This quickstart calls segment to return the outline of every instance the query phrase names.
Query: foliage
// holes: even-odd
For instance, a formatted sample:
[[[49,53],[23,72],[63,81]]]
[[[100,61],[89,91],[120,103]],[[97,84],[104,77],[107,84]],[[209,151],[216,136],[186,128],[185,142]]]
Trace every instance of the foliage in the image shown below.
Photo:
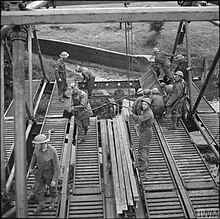
[[[165,23],[164,21],[154,21],[156,22],[151,22],[149,26],[149,32],[154,31],[158,34],[156,35],[160,35],[162,30],[163,30],[163,27]]]

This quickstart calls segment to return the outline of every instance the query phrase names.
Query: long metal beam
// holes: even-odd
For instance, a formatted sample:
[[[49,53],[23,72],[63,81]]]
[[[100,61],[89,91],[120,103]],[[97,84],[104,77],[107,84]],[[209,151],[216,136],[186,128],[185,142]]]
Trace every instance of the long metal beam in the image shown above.
[[[1,25],[6,25],[41,24],[63,24],[86,23],[102,23],[125,22],[135,22],[158,21],[179,21],[183,20],[188,21],[212,21],[219,20],[219,7],[144,7],[132,7],[126,8],[116,7],[114,8],[82,8],[60,9],[41,9],[30,11],[3,11],[1,15]]]

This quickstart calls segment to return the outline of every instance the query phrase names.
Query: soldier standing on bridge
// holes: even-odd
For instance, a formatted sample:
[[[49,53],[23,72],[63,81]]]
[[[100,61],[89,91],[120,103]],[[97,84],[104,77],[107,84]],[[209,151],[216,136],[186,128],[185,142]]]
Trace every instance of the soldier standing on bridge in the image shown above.
[[[62,98],[69,98],[65,93],[67,90],[68,85],[67,84],[67,78],[66,67],[64,61],[68,58],[69,54],[66,52],[62,52],[60,55],[60,57],[57,61],[54,72],[57,83],[58,89],[59,100],[62,102],[64,102],[64,99]]]
[[[78,88],[77,82],[73,82],[71,85],[72,91],[72,97],[71,110],[75,116],[77,126],[78,130],[78,143],[82,143],[85,139],[85,135],[87,134],[88,128],[90,124],[90,118],[93,114],[90,104],[88,100],[87,94],[83,91]]]
[[[147,88],[148,89],[143,90],[143,96],[140,97],[135,100],[132,106],[132,113],[134,113],[136,115],[140,115],[142,107],[142,102],[140,101],[144,98],[151,98],[151,94],[152,94],[151,90]]]
[[[30,167],[29,174],[34,173],[35,177],[34,190],[34,194],[30,194],[29,200],[34,199],[32,198],[36,197],[39,203],[39,204],[35,210],[34,209],[34,214],[36,214],[40,213],[45,206],[45,202],[44,189],[46,185],[49,186],[50,193],[51,199],[51,203],[49,207],[50,212],[54,209],[56,203],[57,189],[57,183],[60,173],[60,166],[58,157],[56,149],[54,147],[47,143],[49,140],[44,134],[40,134],[36,136],[32,142],[35,146],[35,147],[30,165]]]
[[[130,112],[131,117],[135,122],[139,122],[140,126],[139,125],[140,130],[139,147],[139,168],[138,166],[139,171],[146,171],[148,167],[149,163],[150,141],[151,143],[152,133],[152,128],[154,116],[152,111],[150,108],[151,100],[148,98],[144,98],[140,101],[142,102],[142,107],[140,115],[136,115],[131,112],[131,109]]]
[[[76,67],[76,72],[81,73],[83,78],[83,81],[85,81],[87,90],[88,90],[88,96],[89,98],[92,94],[92,91],[94,87],[95,76],[93,72],[89,69],[85,67],[82,67],[78,65]]]
[[[162,118],[162,116],[165,110],[165,106],[163,96],[161,95],[159,90],[157,89],[159,88],[153,88],[152,90],[151,107],[152,110],[156,118],[157,115],[158,118]]]
[[[163,81],[167,84],[171,83],[173,80],[173,76],[172,78],[170,67],[171,67],[171,63],[169,59],[168,60],[168,56],[175,56],[174,54],[170,54],[163,51],[161,51],[157,48],[155,46],[152,51],[155,56],[155,66],[160,70],[158,70],[159,72],[163,71],[165,75],[163,77]]]
[[[167,114],[171,113],[171,118],[172,126],[168,129],[175,130],[179,126],[179,122],[182,115],[182,109],[186,92],[185,90],[186,88],[185,82],[183,78],[184,78],[183,72],[179,71],[178,71],[174,73],[174,77],[175,81],[173,84],[172,90],[168,96],[166,104],[167,112]]]
[[[187,61],[186,61],[184,56],[180,54],[179,54],[173,59],[178,62],[176,67],[173,71],[174,73],[178,71],[184,72],[183,73],[185,82],[186,81],[188,81],[188,73],[190,69],[190,67],[188,67]]]

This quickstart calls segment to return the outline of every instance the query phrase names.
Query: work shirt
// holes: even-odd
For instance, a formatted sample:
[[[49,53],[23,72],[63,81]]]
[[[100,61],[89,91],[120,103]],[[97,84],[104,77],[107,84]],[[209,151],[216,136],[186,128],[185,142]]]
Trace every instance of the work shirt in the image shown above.
[[[56,149],[52,146],[48,144],[47,143],[47,148],[44,152],[41,148],[42,147],[35,147],[30,165],[31,169],[35,169],[33,168],[37,165],[36,175],[50,179],[51,177],[52,179],[52,180],[56,182],[58,180],[60,173],[60,166],[58,157]]]
[[[163,96],[162,96],[159,94],[153,94],[152,97],[151,104],[151,108],[153,112],[157,115],[161,114],[164,110],[166,108],[164,108],[165,106]]]
[[[92,71],[89,69],[85,67],[82,68],[82,72],[83,80],[85,80],[87,82],[91,80],[95,80],[95,77]]]
[[[144,110],[141,111],[141,115],[139,115],[131,114],[132,119],[136,122],[139,122],[140,124],[140,132],[142,132],[146,130],[146,128],[151,128],[153,124],[153,122],[154,116],[152,111],[149,107],[148,109]]]
[[[180,61],[174,70],[174,73],[178,71],[182,71],[184,76],[184,79],[187,80],[188,78],[188,71],[186,70],[188,67],[188,65],[186,61],[185,60],[181,60],[183,61]]]
[[[168,98],[167,103],[166,101],[166,106],[169,107],[175,102],[179,99],[179,100],[184,96],[185,92],[185,83],[183,79],[178,80],[180,81],[175,81],[173,84],[172,90],[169,95]]]
[[[67,77],[66,71],[66,67],[64,62],[62,58],[59,58],[57,61],[55,68],[55,76],[56,80],[60,79],[60,78],[62,79],[63,77]]]
[[[76,118],[82,120],[88,118],[93,115],[93,113],[89,102],[88,99],[87,95],[84,91],[80,90],[79,89],[78,93],[74,94],[72,94],[72,105],[74,109],[74,114]]]
[[[171,63],[167,56],[174,56],[171,54],[167,53],[163,51],[160,51],[156,53],[155,58],[155,64],[159,63],[160,65],[170,67]]]

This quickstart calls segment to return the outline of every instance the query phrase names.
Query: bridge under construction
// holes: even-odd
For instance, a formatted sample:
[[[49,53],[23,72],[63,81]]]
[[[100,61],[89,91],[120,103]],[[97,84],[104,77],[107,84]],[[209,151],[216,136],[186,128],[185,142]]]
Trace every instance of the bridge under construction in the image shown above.
[[[151,68],[139,79],[130,78],[131,66],[126,64],[132,60],[132,56],[128,50],[122,57],[124,63],[114,62],[119,73],[122,65],[123,65],[128,77],[124,80],[96,80],[94,90],[105,90],[110,92],[119,88],[126,91],[128,95],[124,96],[121,113],[109,119],[100,119],[96,116],[91,118],[91,124],[85,140],[81,145],[74,141],[74,132],[78,138],[73,115],[71,119],[63,118],[63,109],[69,105],[69,98],[61,105],[59,101],[56,83],[45,80],[32,80],[31,69],[29,73],[29,81],[24,81],[24,71],[23,60],[25,48],[26,35],[22,25],[57,23],[137,22],[160,20],[173,21],[180,21],[180,26],[185,22],[186,28],[186,39],[188,65],[191,66],[190,49],[190,44],[188,40],[189,28],[189,21],[214,21],[219,20],[218,7],[204,7],[152,8],[134,8],[94,9],[67,10],[69,9],[33,10],[47,5],[51,1],[35,1],[26,6],[31,10],[24,11],[2,12],[2,42],[7,31],[13,28],[13,60],[14,98],[6,112],[1,108],[1,157],[2,191],[9,192],[14,181],[16,186],[16,205],[3,215],[4,218],[9,217],[16,212],[16,217],[33,217],[33,211],[37,204],[28,202],[27,196],[32,189],[34,182],[34,175],[29,173],[29,163],[32,152],[29,145],[35,136],[40,133],[48,135],[49,130],[54,130],[50,135],[50,142],[57,150],[61,167],[61,171],[59,179],[59,197],[53,211],[47,211],[50,200],[45,190],[46,202],[46,208],[35,218],[121,218],[199,218],[205,211],[210,211],[215,218],[219,213],[219,197],[218,184],[206,164],[197,147],[192,141],[189,132],[191,122],[195,128],[200,131],[215,156],[219,161],[219,141],[216,137],[219,131],[219,116],[203,95],[211,75],[219,59],[219,49],[217,53],[201,90],[194,84],[191,72],[188,82],[189,110],[187,119],[183,118],[179,129],[173,131],[167,130],[171,123],[169,119],[155,120],[153,126],[153,135],[151,143],[149,168],[145,174],[138,171],[138,137],[134,126],[134,122],[129,119],[127,108],[132,104],[137,90],[144,86],[150,88],[156,87],[160,88],[160,82]],[[34,117],[45,94],[49,96],[44,118],[41,124],[35,124]],[[103,57],[104,66],[110,57],[116,61],[120,55],[90,49],[91,54]],[[39,50],[45,40],[37,40],[36,47],[40,58],[41,54],[50,55],[50,50]],[[32,45],[32,39],[29,35],[32,27],[28,26],[28,35],[29,57],[31,61]],[[4,82],[4,67],[1,66],[1,83]],[[2,43],[1,52],[1,58],[7,49]],[[73,81],[73,78],[68,78],[68,88]],[[4,99],[4,93],[1,89],[1,104]],[[82,81],[79,85],[81,89],[86,89]],[[78,51],[84,51],[88,48],[78,48]],[[107,97],[114,100],[114,94]],[[55,52],[59,45],[52,47]],[[175,52],[177,45],[176,40],[173,53]],[[180,27],[177,32],[177,40],[179,36]],[[63,43],[62,47],[71,46]],[[102,62],[96,58],[98,65]],[[134,62],[133,70],[137,71]],[[135,90],[131,95],[131,87]],[[100,98],[94,94],[92,98]]]

